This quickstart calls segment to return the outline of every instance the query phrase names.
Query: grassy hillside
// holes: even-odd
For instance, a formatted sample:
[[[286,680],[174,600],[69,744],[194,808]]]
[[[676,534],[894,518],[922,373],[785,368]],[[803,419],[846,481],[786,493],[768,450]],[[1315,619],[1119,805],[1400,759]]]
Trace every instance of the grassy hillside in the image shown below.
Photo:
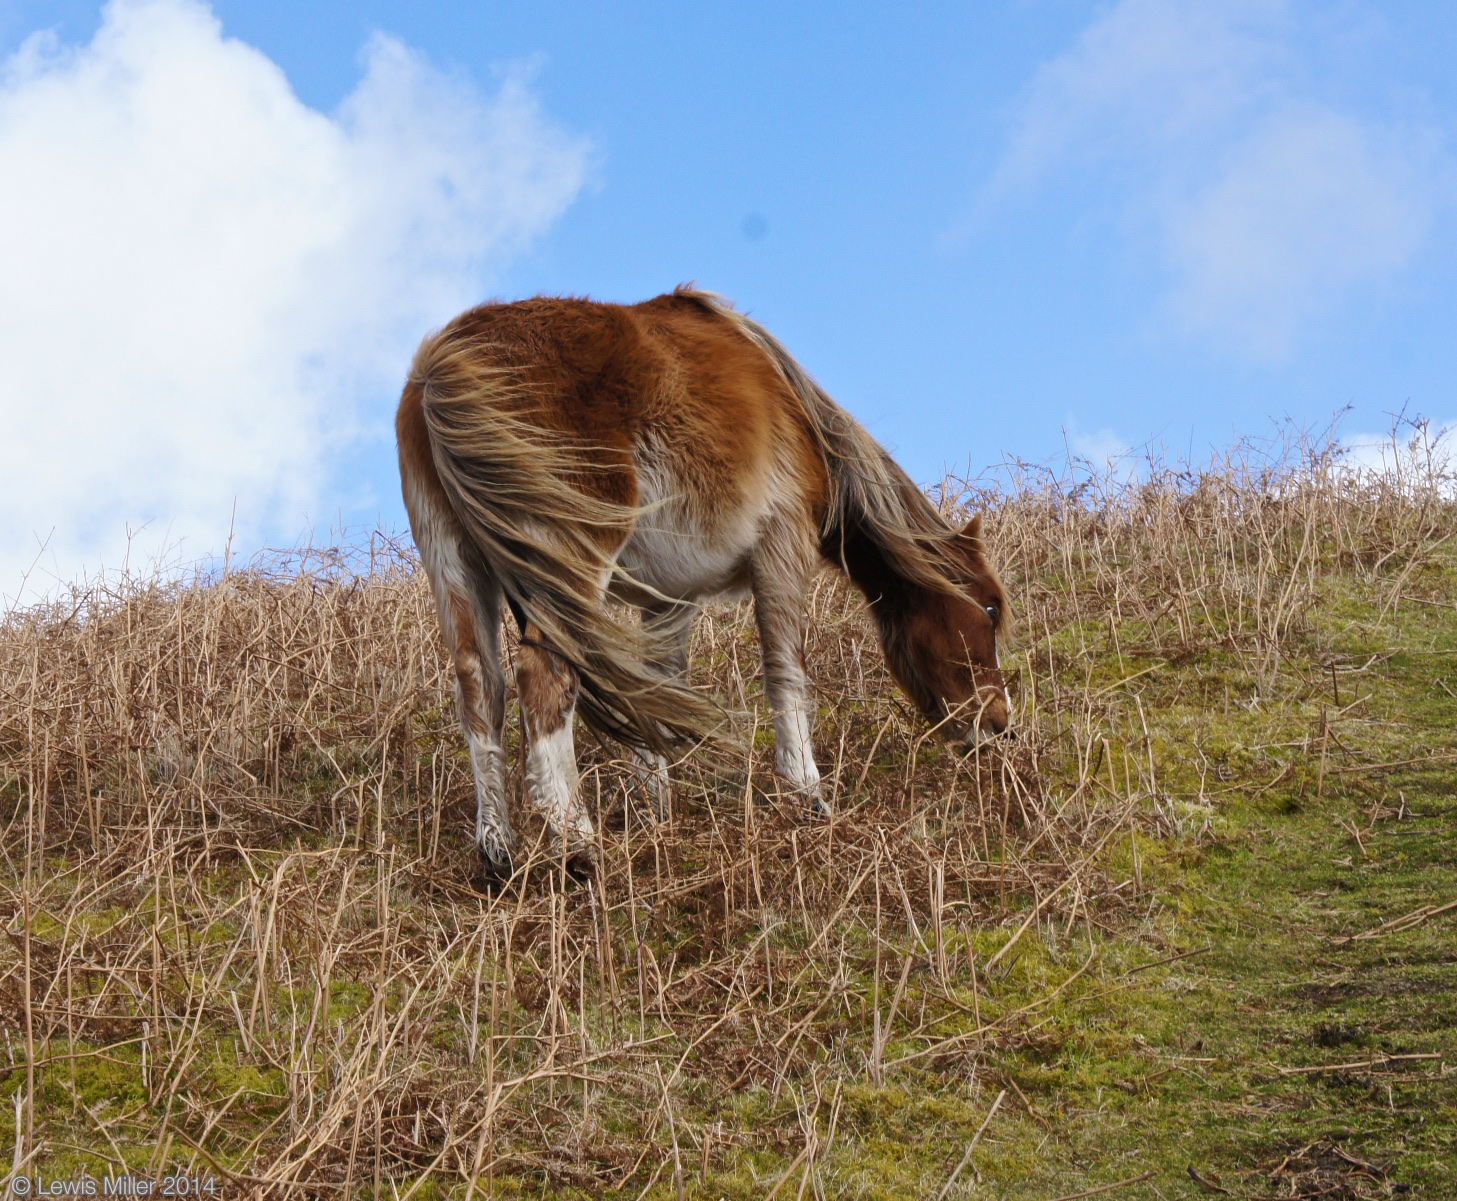
[[[708,612],[695,635],[693,679],[742,716],[741,763],[679,763],[673,815],[653,820],[612,749],[582,734],[586,788],[601,816],[603,876],[589,887],[570,881],[540,842],[521,887],[485,894],[472,881],[470,779],[426,586],[407,554],[384,544],[267,562],[217,579],[102,586],[6,619],[0,633],[0,1036],[0,1137],[13,1170],[49,1178],[174,1170],[215,1179],[221,1196],[1066,1198],[1105,1188],[1116,1198],[1457,1196],[1457,906],[1457,669],[1457,509],[1441,469],[1408,454],[1383,475],[1346,469],[1327,447],[1241,447],[1201,470],[1153,466],[1134,481],[1018,473],[994,490],[948,489],[947,508],[980,508],[1017,608],[1010,666],[1020,738],[964,761],[943,752],[893,689],[855,597],[826,575],[815,592],[808,656],[821,708],[816,737],[836,816],[807,822],[775,784],[751,615],[739,607]]]

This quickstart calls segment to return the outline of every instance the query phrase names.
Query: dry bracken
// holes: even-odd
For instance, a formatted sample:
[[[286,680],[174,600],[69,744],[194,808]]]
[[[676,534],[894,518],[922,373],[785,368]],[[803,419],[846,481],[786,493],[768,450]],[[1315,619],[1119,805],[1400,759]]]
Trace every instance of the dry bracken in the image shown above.
[[[994,1052],[1035,1038],[1047,1004],[1092,963],[1093,936],[1146,906],[1140,840],[1196,837],[1218,814],[1213,796],[1239,767],[1210,758],[1177,786],[1135,682],[1218,648],[1259,696],[1286,687],[1291,648],[1319,657],[1309,613],[1333,574],[1358,579],[1386,606],[1419,590],[1423,562],[1454,526],[1449,479],[1405,445],[1384,472],[1354,470],[1326,443],[1239,448],[1198,470],[1152,463],[1126,476],[1010,467],[990,485],[949,481],[936,496],[947,510],[979,511],[1017,612],[1010,655],[1018,738],[963,760],[937,745],[893,688],[858,598],[824,576],[813,598],[807,659],[821,708],[816,737],[834,817],[812,822],[777,788],[767,750],[752,615],[742,607],[710,610],[694,634],[692,681],[743,716],[740,762],[678,762],[673,813],[654,819],[612,745],[589,747],[583,785],[601,818],[601,878],[581,886],[539,848],[516,887],[485,894],[471,880],[473,789],[428,589],[408,550],[379,538],[352,551],[306,552],[187,580],[115,579],[6,617],[0,631],[0,1013],[14,1170],[190,1169],[255,1196],[484,1196],[490,1191],[744,1195],[802,1195],[856,1131],[846,1109],[859,1090],[927,1077],[991,1104]],[[837,1195],[875,1189],[847,1171]]]

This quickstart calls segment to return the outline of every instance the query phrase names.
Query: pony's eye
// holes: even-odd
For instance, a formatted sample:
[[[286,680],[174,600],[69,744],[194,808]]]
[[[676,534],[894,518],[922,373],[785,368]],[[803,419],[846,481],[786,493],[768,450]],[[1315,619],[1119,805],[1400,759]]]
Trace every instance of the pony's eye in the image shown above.
[[[985,605],[985,611],[995,627],[997,623],[1000,615],[1000,610],[998,606],[994,604]]]

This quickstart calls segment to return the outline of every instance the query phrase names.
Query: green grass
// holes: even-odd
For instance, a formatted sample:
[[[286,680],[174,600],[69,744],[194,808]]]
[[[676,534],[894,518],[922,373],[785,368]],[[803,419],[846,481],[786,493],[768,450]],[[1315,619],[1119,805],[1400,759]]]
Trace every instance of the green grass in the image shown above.
[[[1457,816],[1449,773],[1393,778],[1393,789],[1405,794],[1407,817],[1385,819],[1362,833],[1369,861],[1336,824],[1342,817],[1365,825],[1371,797],[1344,795],[1245,805],[1229,818],[1234,829],[1181,874],[1178,906],[1153,916],[1143,933],[1149,947],[1169,953],[1208,951],[1144,973],[1115,999],[1068,1004],[1043,1048],[1010,1056],[1001,1063],[1056,1131],[1034,1156],[1030,1177],[988,1194],[1035,1197],[1155,1171],[1145,1195],[1198,1195],[1186,1172],[1189,1165],[1239,1192],[1273,1193],[1279,1182],[1263,1174],[1303,1147],[1336,1145],[1383,1168],[1392,1180],[1439,1198],[1457,1191],[1457,941],[1451,913],[1389,937],[1337,946],[1331,941],[1432,903],[1457,899],[1453,853]],[[1371,1061],[1411,1053],[1440,1054],[1446,1058],[1286,1076],[1281,1069]],[[1024,1119],[1007,1138],[1024,1153],[1038,1131]],[[1346,1181],[1378,1195],[1375,1183]]]
[[[1052,1020],[1027,1047],[987,1057],[976,1104],[937,1106],[938,1083],[926,1077],[862,1095],[839,1137],[849,1144],[834,1172],[847,1188],[868,1157],[879,1183],[864,1196],[913,1197],[949,1175],[1001,1087],[1009,1093],[975,1153],[953,1195],[1050,1198],[1152,1173],[1148,1180],[1117,1191],[1123,1197],[1205,1196],[1188,1169],[1237,1196],[1457,1196],[1457,909],[1381,937],[1348,940],[1407,913],[1457,900],[1457,765],[1452,758],[1394,770],[1368,770],[1369,764],[1437,756],[1457,728],[1457,701],[1440,684],[1457,676],[1457,621],[1441,609],[1409,607],[1391,625],[1338,630],[1332,650],[1353,662],[1396,651],[1364,672],[1338,675],[1339,707],[1313,662],[1288,665],[1313,682],[1252,714],[1202,707],[1188,686],[1190,674],[1222,671],[1217,653],[1144,684],[1142,699],[1171,778],[1190,786],[1197,754],[1237,765],[1237,777],[1209,808],[1212,835],[1138,840],[1145,885],[1153,883],[1153,902],[1143,920],[1096,937],[1099,968],[1058,999]],[[1324,774],[1319,767],[1318,713],[1325,708],[1330,734]],[[1072,965],[1087,944],[1076,939],[1060,956]],[[1381,1169],[1380,1177],[1342,1158],[1335,1148]],[[1184,958],[1132,974],[1127,970],[1177,954]],[[1252,788],[1241,777],[1252,771],[1266,778]],[[1306,737],[1311,744],[1259,750]],[[1377,1063],[1402,1054],[1435,1057]]]

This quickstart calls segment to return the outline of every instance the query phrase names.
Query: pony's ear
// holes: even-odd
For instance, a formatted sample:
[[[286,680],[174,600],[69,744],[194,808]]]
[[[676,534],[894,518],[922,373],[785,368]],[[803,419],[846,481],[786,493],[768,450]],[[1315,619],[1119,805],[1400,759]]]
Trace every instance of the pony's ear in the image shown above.
[[[981,535],[981,527],[982,523],[981,514],[977,512],[956,535],[957,541],[962,544],[969,550],[979,555],[985,551]]]

